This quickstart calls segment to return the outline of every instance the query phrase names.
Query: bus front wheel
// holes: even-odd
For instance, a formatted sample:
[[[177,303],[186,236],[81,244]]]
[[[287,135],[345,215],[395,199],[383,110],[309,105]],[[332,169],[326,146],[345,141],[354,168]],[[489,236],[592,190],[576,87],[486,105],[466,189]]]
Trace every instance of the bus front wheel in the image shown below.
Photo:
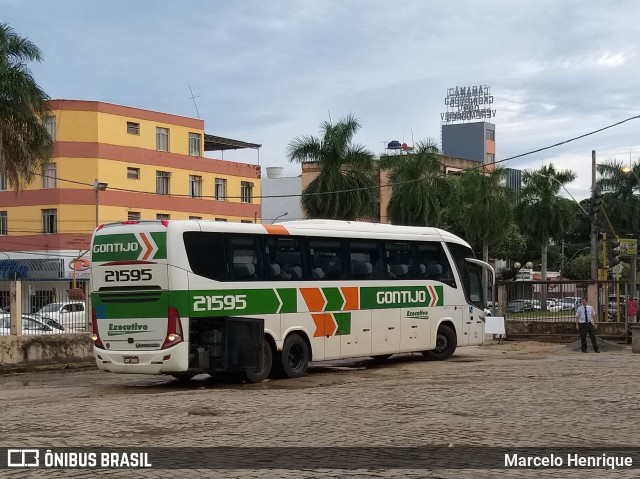
[[[446,360],[454,354],[457,346],[457,337],[455,331],[450,327],[446,325],[441,325],[438,329],[436,340],[436,348],[433,350],[421,352],[425,358],[432,360]]]
[[[265,339],[263,346],[264,356],[264,361],[262,369],[258,371],[250,370],[244,372],[244,377],[247,382],[254,383],[259,383],[266,379],[270,373],[272,368],[273,362],[273,353],[271,347]]]
[[[302,376],[306,372],[309,362],[310,353],[307,344],[302,337],[296,334],[291,335],[285,340],[282,351],[280,355],[281,369],[284,376],[288,378],[294,378]]]

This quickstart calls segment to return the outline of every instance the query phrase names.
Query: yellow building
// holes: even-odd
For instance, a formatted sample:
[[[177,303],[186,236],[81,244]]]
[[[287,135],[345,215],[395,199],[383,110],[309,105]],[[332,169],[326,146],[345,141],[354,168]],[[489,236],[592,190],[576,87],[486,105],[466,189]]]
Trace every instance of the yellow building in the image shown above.
[[[50,102],[51,116],[44,121],[55,141],[52,160],[20,194],[7,189],[6,181],[0,174],[0,248],[11,259],[20,258],[20,252],[45,252],[54,257],[73,256],[88,248],[92,231],[97,224],[129,220],[186,219],[193,218],[240,222],[260,221],[260,166],[204,157],[205,151],[223,151],[228,149],[257,148],[262,146],[205,134],[202,120],[94,101],[54,100]]]

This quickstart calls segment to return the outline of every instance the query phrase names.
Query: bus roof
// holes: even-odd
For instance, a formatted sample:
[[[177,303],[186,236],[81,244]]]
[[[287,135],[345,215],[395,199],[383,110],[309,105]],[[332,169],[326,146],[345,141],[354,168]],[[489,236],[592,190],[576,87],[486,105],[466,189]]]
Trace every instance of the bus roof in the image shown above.
[[[358,221],[350,221],[313,219],[290,221],[273,224],[239,223],[223,222],[212,220],[195,220],[133,221],[105,224],[104,228],[119,227],[137,229],[147,227],[153,224],[163,225],[169,229],[173,229],[185,231],[198,229],[202,231],[214,231],[258,234],[320,236],[325,237],[343,237],[368,239],[372,238],[423,241],[445,241],[459,244],[469,247],[468,243],[461,238],[449,232],[438,228],[405,226]]]

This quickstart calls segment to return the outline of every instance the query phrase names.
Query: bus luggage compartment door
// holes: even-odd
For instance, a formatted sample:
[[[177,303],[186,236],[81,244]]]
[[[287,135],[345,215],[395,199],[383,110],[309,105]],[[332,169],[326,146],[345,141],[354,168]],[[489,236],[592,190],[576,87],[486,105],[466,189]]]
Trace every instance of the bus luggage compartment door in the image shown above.
[[[226,369],[231,372],[237,371],[260,370],[264,367],[264,320],[257,318],[230,317],[225,318],[224,333],[224,350]]]

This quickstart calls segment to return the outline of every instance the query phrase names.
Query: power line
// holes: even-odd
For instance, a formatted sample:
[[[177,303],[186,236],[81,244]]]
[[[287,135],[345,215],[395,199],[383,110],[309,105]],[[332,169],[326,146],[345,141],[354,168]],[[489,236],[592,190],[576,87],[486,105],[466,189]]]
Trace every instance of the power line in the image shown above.
[[[378,185],[367,187],[361,187],[342,190],[337,190],[324,192],[292,194],[276,195],[266,195],[252,196],[252,198],[260,199],[275,198],[286,198],[310,196],[317,196],[329,194],[345,193],[373,189],[377,189],[404,184],[408,184],[424,180],[424,178],[418,178],[414,179],[396,182],[390,182],[384,185]],[[554,144],[509,157],[494,162],[492,165],[494,165],[533,154],[560,146],[595,134],[615,127],[640,117],[640,115],[636,115],[615,123],[562,141]],[[93,188],[93,184],[62,178],[47,176],[41,173],[35,173],[36,175],[56,179],[60,181],[86,186]],[[110,187],[109,190],[134,193],[149,194],[159,194],[155,192],[135,190],[124,188]],[[487,167],[488,165],[481,163],[477,166],[462,169],[461,171],[470,171]],[[161,196],[180,197],[187,197],[194,198],[189,194],[172,194]],[[244,196],[225,196],[225,200],[232,199],[242,199]],[[216,199],[212,197],[206,197],[200,196],[195,199]],[[433,176],[436,177],[447,177],[446,173]]]

